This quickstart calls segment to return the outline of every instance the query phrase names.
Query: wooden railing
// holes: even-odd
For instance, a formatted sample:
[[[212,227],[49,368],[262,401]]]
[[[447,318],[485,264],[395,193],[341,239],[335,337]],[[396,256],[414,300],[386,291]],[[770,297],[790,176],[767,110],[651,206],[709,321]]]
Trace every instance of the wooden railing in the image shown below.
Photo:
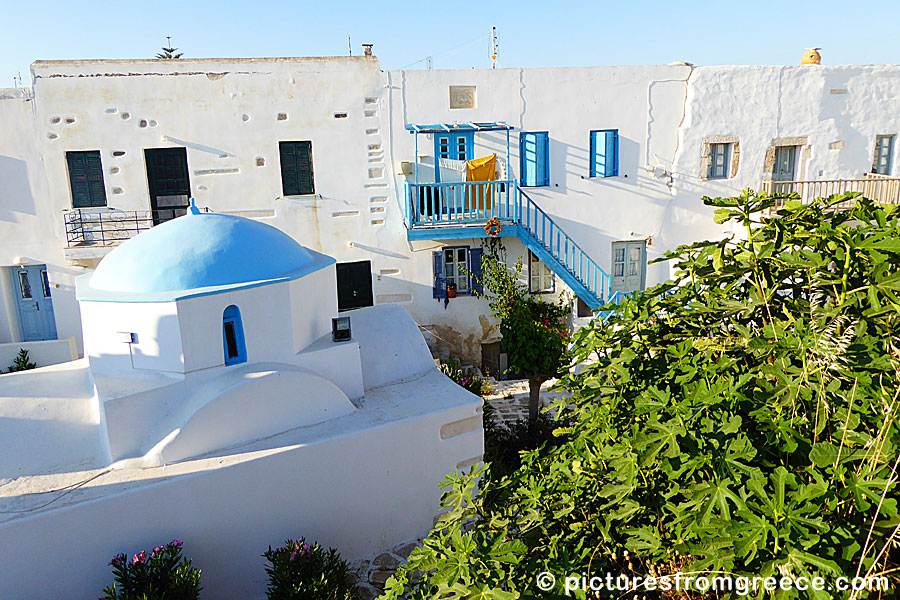
[[[874,202],[888,204],[900,204],[900,178],[868,173],[861,179],[841,179],[798,181],[764,181],[762,187],[764,192],[780,195],[795,193],[799,195],[802,203],[809,203],[816,199],[849,192],[857,192]],[[853,201],[837,205],[837,208],[849,208]]]

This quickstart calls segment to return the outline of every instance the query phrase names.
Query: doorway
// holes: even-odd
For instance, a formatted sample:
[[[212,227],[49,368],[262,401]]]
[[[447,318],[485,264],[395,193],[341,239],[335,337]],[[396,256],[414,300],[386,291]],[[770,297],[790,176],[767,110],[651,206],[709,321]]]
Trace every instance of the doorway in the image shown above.
[[[371,262],[367,260],[354,262],[340,263],[336,265],[337,292],[338,298],[338,311],[344,311],[373,305],[373,294],[371,270]]]
[[[629,293],[635,291],[641,291],[645,288],[646,266],[646,240],[638,241],[621,241],[612,243],[612,276],[611,289],[613,293],[618,292]]]
[[[187,160],[186,148],[145,149],[145,156],[153,224],[156,225],[186,214],[191,194]]]
[[[772,176],[772,180],[777,182],[784,181],[796,181],[796,173],[798,150],[799,146],[777,146],[775,149],[775,158]]]
[[[57,336],[52,302],[51,291],[46,265],[29,265],[9,268],[20,327],[21,341],[27,342],[32,341],[55,340]]]

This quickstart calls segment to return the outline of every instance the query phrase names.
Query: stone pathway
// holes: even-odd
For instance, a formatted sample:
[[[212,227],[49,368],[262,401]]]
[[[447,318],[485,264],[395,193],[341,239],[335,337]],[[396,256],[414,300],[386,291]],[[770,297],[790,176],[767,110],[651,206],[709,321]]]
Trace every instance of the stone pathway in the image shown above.
[[[493,406],[497,418],[501,423],[508,424],[520,419],[524,419],[528,417],[529,387],[527,380],[496,381],[492,379],[487,379],[493,387],[493,392],[484,398]],[[568,394],[561,392],[555,392],[548,390],[556,382],[555,378],[544,383],[541,388],[541,408],[546,407],[554,400],[558,398],[566,398]]]

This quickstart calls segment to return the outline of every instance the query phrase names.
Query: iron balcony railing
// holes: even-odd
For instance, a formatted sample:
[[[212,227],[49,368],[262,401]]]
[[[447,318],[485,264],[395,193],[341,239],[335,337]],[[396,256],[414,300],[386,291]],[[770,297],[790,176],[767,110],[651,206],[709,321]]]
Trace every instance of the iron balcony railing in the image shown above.
[[[67,247],[94,246],[109,246],[116,245],[156,225],[185,214],[188,207],[179,207],[158,210],[136,211],[125,211],[113,209],[72,209],[64,213]],[[204,212],[210,212],[205,207]]]

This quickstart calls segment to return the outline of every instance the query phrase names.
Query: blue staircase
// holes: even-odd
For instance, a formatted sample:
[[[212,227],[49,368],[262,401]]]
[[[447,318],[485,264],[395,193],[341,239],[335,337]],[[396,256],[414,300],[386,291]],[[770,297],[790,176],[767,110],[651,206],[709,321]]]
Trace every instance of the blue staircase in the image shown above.
[[[541,209],[513,180],[487,183],[473,182],[406,184],[405,220],[408,240],[464,239],[487,236],[482,226],[493,217],[502,222],[502,236],[515,236],[546,265],[584,302],[594,311],[604,305],[611,296],[611,277]]]

